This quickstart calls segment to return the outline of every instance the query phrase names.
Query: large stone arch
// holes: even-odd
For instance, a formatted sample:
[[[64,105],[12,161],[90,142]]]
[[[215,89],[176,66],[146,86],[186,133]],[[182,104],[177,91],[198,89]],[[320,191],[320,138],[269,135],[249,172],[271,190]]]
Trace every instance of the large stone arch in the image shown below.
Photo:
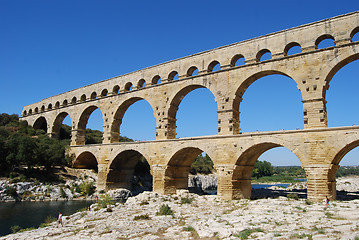
[[[168,120],[167,121],[167,139],[175,139],[176,137],[176,121],[177,121],[176,117],[179,106],[184,97],[188,94],[194,90],[201,88],[205,88],[209,90],[215,97],[216,100],[216,94],[214,94],[212,90],[203,85],[199,84],[192,84],[186,86],[182,88],[174,94],[175,95],[171,98],[167,116]],[[217,110],[218,108],[218,103],[217,105]]]
[[[119,142],[120,132],[120,127],[122,123],[123,118],[126,112],[129,108],[132,105],[137,102],[141,100],[144,100],[151,106],[152,110],[154,109],[152,104],[144,98],[139,96],[135,96],[125,100],[118,106],[115,113],[114,112],[112,123],[110,127],[111,131],[110,135],[111,135],[110,139],[110,143]],[[155,114],[154,117],[156,118]]]
[[[89,151],[84,151],[76,157],[75,161],[73,162],[73,166],[74,168],[85,169],[93,169],[96,173],[98,170],[98,163],[97,159],[94,154]]]
[[[341,54],[336,55],[336,57],[331,60],[322,71],[322,75],[320,79],[323,79],[324,83],[323,81],[322,95],[325,100],[327,90],[329,89],[330,82],[336,73],[345,66],[350,63],[359,59],[359,45],[355,45],[357,46],[353,46],[352,52],[345,52]]]
[[[195,147],[186,147],[181,149],[174,153],[167,164],[165,171],[164,188],[166,189],[166,193],[171,194],[175,194],[177,189],[188,189],[188,177],[191,165],[197,156],[203,152],[203,150],[199,148]]]
[[[76,125],[76,129],[77,133],[75,139],[76,145],[84,145],[85,143],[85,138],[86,128],[90,115],[97,109],[99,109],[100,110],[102,115],[103,115],[103,111],[102,111],[100,106],[92,105],[88,106],[87,106],[82,112],[80,116]],[[103,119],[105,118],[103,117],[102,117]]]
[[[244,81],[242,81],[235,92],[235,97],[234,95],[232,103],[233,113],[233,122],[237,122],[238,124],[238,129],[240,126],[239,127],[240,117],[239,115],[240,111],[240,104],[243,100],[243,96],[247,89],[256,81],[263,77],[269,76],[272,75],[281,75],[289,78],[293,81],[294,81],[296,85],[298,90],[300,90],[297,83],[292,76],[282,71],[278,70],[264,70],[255,73],[246,77]],[[303,99],[303,95],[300,91],[301,97],[301,99]],[[233,132],[235,132],[239,133],[239,129]]]
[[[70,118],[72,124],[72,118],[70,114],[67,112],[66,111],[59,113],[55,118],[55,120],[53,122],[51,132],[52,137],[59,138],[60,136],[60,132],[61,126],[63,122],[63,121],[68,115]],[[73,126],[70,127],[73,128]]]
[[[269,140],[252,145],[246,148],[244,147],[240,154],[236,160],[233,171],[232,178],[233,198],[238,198],[238,199],[251,197],[251,177],[253,168],[255,163],[262,154],[267,151],[274,148],[279,147],[284,147],[288,149],[297,156],[303,165],[303,155],[292,145],[278,139]]]
[[[125,150],[117,154],[115,158],[110,162],[108,172],[106,178],[106,189],[125,188],[129,190],[134,190],[133,185],[134,181],[138,180],[142,181],[142,185],[145,186],[145,190],[152,190],[152,174],[151,165],[145,157],[138,151],[128,149],[130,150]],[[143,179],[134,179],[137,169],[139,165],[138,163],[142,163],[140,167],[150,168],[144,170],[148,170],[149,174],[143,172]]]
[[[38,117],[35,121],[33,125],[33,128],[36,130],[41,129],[45,131],[47,134],[48,130],[48,124],[46,118],[43,116],[39,116],[41,117]]]

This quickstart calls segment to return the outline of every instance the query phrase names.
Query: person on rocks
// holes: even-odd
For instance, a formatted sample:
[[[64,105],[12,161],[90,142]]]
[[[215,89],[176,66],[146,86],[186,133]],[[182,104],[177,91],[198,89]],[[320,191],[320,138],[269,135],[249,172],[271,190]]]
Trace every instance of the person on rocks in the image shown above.
[[[63,228],[62,214],[63,213],[59,212],[57,223],[57,228],[60,223]]]
[[[329,203],[330,201],[328,197],[326,195],[326,207],[329,207]]]

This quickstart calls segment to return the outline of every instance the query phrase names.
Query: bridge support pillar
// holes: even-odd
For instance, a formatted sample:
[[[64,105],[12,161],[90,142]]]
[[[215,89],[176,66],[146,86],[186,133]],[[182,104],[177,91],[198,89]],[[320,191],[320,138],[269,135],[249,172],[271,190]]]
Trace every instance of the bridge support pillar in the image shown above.
[[[97,190],[100,191],[102,190],[106,190],[106,186],[107,172],[107,168],[108,164],[106,163],[102,163],[104,164],[98,164],[98,173],[97,186]]]
[[[326,100],[324,99],[310,99],[306,100],[303,100],[303,115],[304,127],[305,129],[318,128],[326,128],[327,126],[327,117],[326,104]]]
[[[246,198],[250,198],[251,194],[251,179],[250,177],[252,172],[253,166],[248,166],[226,165],[216,165],[217,175],[217,195],[223,200],[241,199]]]
[[[168,181],[165,176],[166,169],[166,165],[161,165],[157,164],[152,166],[153,186],[153,191],[160,194],[172,194],[176,193],[176,190],[175,186],[169,187],[170,186],[166,186]]]
[[[336,186],[335,175],[336,171],[339,167],[339,165],[327,164],[313,164],[309,165],[302,166],[305,170],[307,178],[307,198],[311,200],[316,202],[321,201],[327,197],[332,200],[336,199]]]
[[[72,136],[71,137],[71,145],[85,145],[85,130],[79,129],[75,129],[71,131]]]

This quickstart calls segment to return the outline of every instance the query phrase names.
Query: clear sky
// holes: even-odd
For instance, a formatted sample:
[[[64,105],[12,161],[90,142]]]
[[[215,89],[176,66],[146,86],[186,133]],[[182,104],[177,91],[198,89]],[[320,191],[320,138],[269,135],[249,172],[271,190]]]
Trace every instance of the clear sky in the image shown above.
[[[42,99],[93,83],[164,62],[221,46],[343,14],[359,10],[358,0],[327,1],[246,1],[230,0],[214,1],[209,0],[155,1],[86,0],[81,1],[57,0],[0,0],[0,83],[2,94],[0,105],[0,112],[20,114],[24,106],[37,102]],[[243,132],[303,128],[301,96],[293,80],[282,76],[268,76],[260,79],[248,88],[240,108],[241,127]],[[329,126],[342,126],[359,124],[359,113],[357,105],[359,96],[356,91],[359,87],[359,60],[342,68],[334,77],[327,95],[327,103]],[[177,114],[178,137],[212,135],[217,133],[217,107],[212,94],[207,89],[199,89],[192,92],[183,99]],[[139,140],[155,140],[155,121],[152,110],[147,102],[136,102],[126,113],[121,128],[121,134]],[[300,165],[299,160],[287,150],[278,148],[265,153],[260,158],[276,165]],[[90,118],[88,127],[101,130],[102,124],[101,112],[97,111]],[[341,162],[345,165],[359,165],[359,151],[354,150]]]

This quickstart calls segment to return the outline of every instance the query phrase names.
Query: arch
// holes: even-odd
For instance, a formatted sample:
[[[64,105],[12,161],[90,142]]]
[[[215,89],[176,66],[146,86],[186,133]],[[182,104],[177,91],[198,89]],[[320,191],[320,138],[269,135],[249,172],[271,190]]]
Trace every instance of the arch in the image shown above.
[[[142,88],[146,86],[146,81],[143,79],[141,79],[138,81],[137,88]]]
[[[76,96],[75,98],[74,96],[71,101],[71,104],[76,104],[77,100]]]
[[[290,42],[292,43],[287,44],[284,49],[284,55],[287,56],[299,53],[301,53],[301,45],[299,43],[295,42]],[[291,50],[297,48],[295,47],[299,47],[299,52],[297,51],[294,53],[290,53]]]
[[[29,109],[29,114],[32,114],[32,109]]]
[[[60,112],[56,117],[52,125],[51,133],[52,137],[59,138],[60,138],[61,127],[64,119],[68,116],[71,118],[67,112]],[[71,120],[70,122],[72,122]]]
[[[103,89],[101,92],[101,97],[104,97],[108,95],[108,90],[107,89]]]
[[[35,107],[35,113],[38,113],[39,111],[38,107]]]
[[[168,76],[168,80],[178,80],[178,72],[176,71],[172,71]]]
[[[240,85],[235,94],[235,96],[233,100],[233,108],[235,111],[233,117],[233,122],[240,122],[239,115],[240,109],[240,105],[243,100],[244,96],[244,94],[247,90],[253,83],[261,78],[272,75],[281,75],[289,78],[296,83],[296,86],[298,90],[298,86],[297,84],[293,79],[292,77],[285,73],[280,71],[274,70],[268,70],[266,71],[262,71],[254,74],[249,77]],[[302,101],[303,97],[301,92],[299,92],[299,93]],[[302,108],[299,113],[297,114],[302,114]],[[278,130],[280,129],[275,129]]]
[[[219,62],[216,60],[212,61],[208,66],[208,72],[212,72],[221,70],[221,66]]]
[[[176,117],[178,109],[179,106],[183,98],[190,92],[196,89],[201,88],[205,88],[204,86],[200,85],[190,85],[183,88],[179,91],[177,93],[173,98],[171,101],[170,107],[168,111],[168,116],[167,133],[167,137],[168,139],[172,139],[176,138]]]
[[[65,99],[63,102],[63,106],[67,106],[68,105],[68,101]]]
[[[255,145],[251,146],[243,151],[239,156],[236,161],[235,165],[236,165],[233,171],[232,179],[233,189],[235,193],[235,198],[250,198],[252,190],[251,187],[251,178],[255,163],[262,154],[271,149],[279,147],[285,147],[286,144],[277,139],[273,139],[268,141],[264,141]],[[301,155],[297,156],[299,152],[294,152],[289,148],[288,148],[301,162]]]
[[[131,82],[127,82],[125,85],[125,91],[131,91],[133,86]]]
[[[135,191],[136,193],[141,192],[146,190],[151,191],[152,189],[152,182],[151,167],[147,161],[141,153],[135,150],[125,150],[117,155],[113,160],[109,166],[109,171],[107,175],[106,182],[106,188],[108,189],[125,188],[129,190]],[[142,185],[143,187],[141,188],[137,185]]]
[[[188,178],[191,166],[196,157],[203,152],[201,149],[194,147],[186,147],[176,152],[170,159],[167,165],[165,172],[165,180],[164,184],[169,194],[175,194],[177,189],[188,189]]]
[[[112,92],[114,93],[112,94],[117,94],[115,95],[119,94],[120,87],[117,85],[116,84],[113,88]]]
[[[161,82],[161,77],[158,75],[157,75],[153,77],[151,82],[153,85],[158,84],[162,83]]]
[[[105,119],[103,118],[103,114],[102,112],[100,108],[94,105],[87,107],[82,113],[79,119],[79,121],[77,125],[78,133],[77,132],[78,138],[78,140],[77,145],[81,145],[85,144],[86,130],[86,128],[89,118],[93,112],[97,109],[99,109],[100,110],[102,115],[102,119]]]
[[[342,149],[340,149],[334,157],[332,161],[332,164],[337,165],[339,165],[340,161],[342,160],[345,155],[355,148],[359,146],[359,140],[355,140],[355,141],[349,143],[342,147]]]
[[[51,102],[48,106],[48,109],[51,110],[52,109],[52,105]]]
[[[42,105],[41,108],[41,112],[44,112],[45,110],[45,105]]]
[[[359,37],[355,37],[358,36],[359,28],[359,26],[357,27],[351,32],[350,36],[351,42],[354,42],[359,41]]]
[[[325,40],[329,39],[333,41],[333,46],[335,46],[335,41],[334,37],[329,34],[324,34],[322,35],[316,39],[315,43],[315,47],[316,49],[325,48],[329,46],[321,47],[318,45],[320,44]]]
[[[60,106],[60,102],[58,100],[55,104],[55,108],[59,108]]]
[[[270,50],[266,49],[263,49],[259,51],[256,56],[256,61],[259,62],[263,61],[271,59],[271,54]],[[268,55],[269,59],[266,59],[264,60],[263,57],[265,54],[270,54],[270,58]]]
[[[81,101],[84,102],[85,102],[87,98],[85,94],[84,93],[81,97]]]
[[[348,64],[354,61],[359,59],[359,53],[355,53],[353,54],[348,56],[342,59],[338,63],[337,59],[331,62],[334,62],[334,64],[329,66],[329,71],[326,71],[325,74],[325,86],[323,89],[322,95],[325,99],[326,95],[326,93],[329,88],[329,86],[330,82],[336,73],[342,68]]]
[[[25,110],[24,109],[23,116],[27,116],[27,111]]]
[[[77,157],[73,163],[73,167],[75,168],[84,169],[92,169],[96,172],[98,172],[98,162],[95,156],[95,155],[88,151],[84,151],[86,152],[83,152]]]
[[[36,131],[37,130],[41,129],[45,131],[46,133],[47,131],[47,119],[46,121],[45,117],[40,117],[34,122],[33,127]]]
[[[97,93],[96,92],[92,92],[90,96],[90,99],[93,100],[97,98]]]
[[[122,123],[123,118],[125,113],[130,106],[138,101],[143,100],[147,101],[146,100],[140,97],[133,97],[123,102],[117,109],[114,115],[114,119],[111,125],[111,142],[117,142],[119,141],[120,131],[120,127]],[[153,108],[150,103],[151,108],[153,109]]]
[[[197,71],[197,74],[195,75],[198,75],[198,68],[195,66],[190,67],[187,71],[186,77],[187,75],[187,77],[194,76],[196,71]]]
[[[236,66],[236,64],[239,65],[244,65],[245,63],[245,59],[243,55],[242,54],[238,54],[234,56],[233,56],[231,60],[230,65],[232,67]],[[240,60],[241,58],[243,61],[242,63],[238,64],[238,63]]]

